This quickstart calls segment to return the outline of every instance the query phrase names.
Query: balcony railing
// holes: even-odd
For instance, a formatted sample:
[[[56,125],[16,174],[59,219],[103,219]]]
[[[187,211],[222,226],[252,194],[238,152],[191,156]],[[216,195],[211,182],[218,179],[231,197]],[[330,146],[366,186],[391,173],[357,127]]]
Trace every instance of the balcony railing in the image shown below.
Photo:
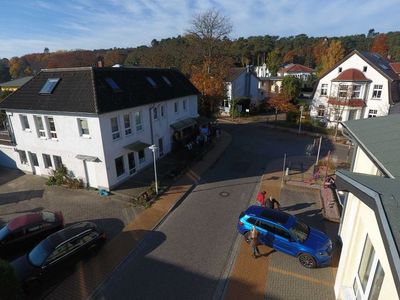
[[[364,107],[365,105],[365,101],[362,99],[354,99],[356,98],[347,99],[331,97],[329,97],[328,102],[328,104],[336,106],[356,107]]]

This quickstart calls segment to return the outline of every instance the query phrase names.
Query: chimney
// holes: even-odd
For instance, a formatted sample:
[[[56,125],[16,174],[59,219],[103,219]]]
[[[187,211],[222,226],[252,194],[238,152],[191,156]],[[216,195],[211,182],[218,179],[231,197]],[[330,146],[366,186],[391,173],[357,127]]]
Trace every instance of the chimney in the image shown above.
[[[101,68],[104,67],[104,58],[101,56],[100,55],[97,59],[97,67]]]

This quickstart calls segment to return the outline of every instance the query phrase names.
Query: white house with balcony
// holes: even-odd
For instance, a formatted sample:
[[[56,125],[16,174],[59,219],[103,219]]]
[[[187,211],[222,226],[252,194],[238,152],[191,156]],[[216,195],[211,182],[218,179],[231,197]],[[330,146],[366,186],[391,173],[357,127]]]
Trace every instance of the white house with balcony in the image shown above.
[[[87,186],[109,190],[135,175],[139,170],[152,163],[152,152],[147,148],[153,144],[159,147],[155,157],[160,157],[172,150],[172,137],[175,132],[181,133],[194,125],[198,116],[197,107],[197,89],[179,71],[171,69],[127,68],[102,68],[88,67],[83,68],[49,69],[43,70],[27,83],[0,103],[0,109],[4,110],[8,117],[9,130],[11,143],[0,145],[0,164],[17,168],[25,172],[46,176],[63,163],[75,177],[82,179]]]
[[[319,79],[318,84],[313,94],[310,115],[314,118],[322,120],[328,123],[328,126],[335,126],[338,122],[355,119],[360,119],[388,115],[390,108],[400,101],[400,93],[399,76],[396,74],[387,60],[378,54],[354,50]]]
[[[345,132],[356,146],[350,171],[336,170],[336,181],[337,189],[345,193],[344,207],[339,231],[342,247],[334,288],[336,299],[400,299],[400,225],[399,221],[400,209],[400,161],[399,157],[400,145],[400,114],[394,114],[389,116],[357,120],[353,120],[342,123]]]

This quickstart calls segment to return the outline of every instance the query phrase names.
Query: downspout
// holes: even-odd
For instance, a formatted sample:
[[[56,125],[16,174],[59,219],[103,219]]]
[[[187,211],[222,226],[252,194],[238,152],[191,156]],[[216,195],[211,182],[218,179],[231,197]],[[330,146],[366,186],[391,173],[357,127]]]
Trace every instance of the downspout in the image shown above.
[[[154,140],[153,125],[151,111],[154,107],[155,106],[151,106],[150,108],[149,106],[149,116],[150,126],[151,140],[151,144],[154,145]]]

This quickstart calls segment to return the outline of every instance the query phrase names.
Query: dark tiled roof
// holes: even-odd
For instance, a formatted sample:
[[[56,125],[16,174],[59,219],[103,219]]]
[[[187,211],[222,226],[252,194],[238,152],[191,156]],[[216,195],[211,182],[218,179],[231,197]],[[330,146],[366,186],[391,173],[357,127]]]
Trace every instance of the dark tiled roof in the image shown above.
[[[65,69],[53,69],[43,70],[25,85],[0,103],[0,109],[15,109],[47,111],[95,113],[99,114],[113,111],[186,96],[199,94],[199,92],[183,74],[174,69],[132,68],[69,68]],[[52,93],[46,95],[38,93],[49,78],[60,78],[59,82]],[[114,90],[107,82],[107,78],[111,78],[120,89]],[[154,88],[147,78],[151,78],[155,84]]]
[[[23,85],[27,82],[33,78],[33,76],[28,76],[24,77],[16,79],[9,81],[1,83],[0,82],[0,87],[19,87]]]
[[[366,78],[364,74],[359,70],[351,68],[352,69],[347,69],[342,72],[334,79],[331,81],[360,81],[364,82],[366,81],[370,81],[370,80]]]
[[[400,179],[400,114],[387,115],[389,116],[346,121],[342,124],[356,140],[359,145],[364,149],[381,169],[386,170],[385,173],[389,173],[394,177]]]
[[[230,68],[229,73],[225,80],[228,82],[232,82],[233,81],[242,73],[246,71],[246,68],[242,67],[243,68]]]
[[[352,181],[352,186],[355,182],[359,190],[364,193],[360,193],[356,196],[358,198],[372,209],[374,210],[377,219],[382,219],[386,218],[389,224],[391,234],[392,234],[396,249],[389,247],[385,247],[386,251],[391,252],[392,248],[394,250],[391,254],[398,259],[400,251],[400,220],[399,216],[400,212],[400,180],[388,178],[378,176],[356,173],[343,170],[336,171],[337,178],[342,178],[346,181]],[[379,206],[375,205],[364,196],[366,191],[371,190],[378,194],[380,199],[375,199],[375,201],[380,201],[384,210],[383,215],[380,211]],[[386,235],[384,230],[380,227],[382,235]],[[391,267],[398,270],[398,266],[391,265]],[[399,278],[399,274],[397,270],[397,281]],[[383,223],[378,221],[378,226]],[[340,189],[340,180],[338,183]]]

